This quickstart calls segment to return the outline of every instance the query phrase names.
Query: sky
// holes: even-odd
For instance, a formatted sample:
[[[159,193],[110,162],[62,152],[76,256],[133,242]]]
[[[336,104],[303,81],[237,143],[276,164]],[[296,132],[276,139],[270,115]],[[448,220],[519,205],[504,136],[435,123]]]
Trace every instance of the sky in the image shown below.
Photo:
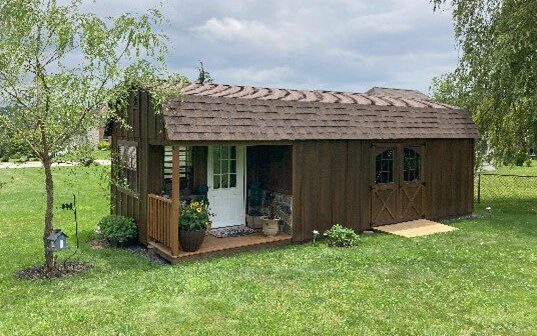
[[[162,0],[97,0],[84,6],[99,15],[115,15],[125,12],[142,12],[153,7],[161,8],[168,21],[163,27],[170,39],[168,62],[169,70],[196,79],[198,60],[202,60],[216,83],[303,89],[318,89],[363,92],[374,86],[416,89],[428,94],[432,78],[455,69],[458,53],[455,45],[451,13],[447,10],[435,13],[429,0],[216,0],[168,0],[161,4]]]

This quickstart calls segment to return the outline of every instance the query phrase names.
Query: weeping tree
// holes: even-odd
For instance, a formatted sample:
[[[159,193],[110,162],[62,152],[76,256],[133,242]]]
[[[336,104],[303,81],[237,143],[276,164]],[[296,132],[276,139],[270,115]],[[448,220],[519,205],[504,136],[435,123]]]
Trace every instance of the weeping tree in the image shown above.
[[[110,101],[123,102],[133,86],[160,82],[157,71],[162,70],[166,49],[166,37],[159,28],[163,18],[157,9],[140,14],[126,14],[115,17],[102,18],[81,10],[81,0],[71,0],[60,5],[57,0],[10,0],[0,2],[0,106],[10,106],[10,113],[0,113],[0,126],[6,130],[0,134],[9,135],[8,141],[24,141],[43,165],[46,196],[43,239],[45,263],[50,272],[55,268],[52,252],[47,249],[47,238],[53,229],[54,183],[51,165],[59,154],[66,149],[75,138],[112,117],[119,118],[114,108],[103,108]],[[119,109],[122,104],[111,104]]]
[[[454,72],[435,78],[432,85],[433,96],[440,101],[458,105],[471,111],[482,136],[482,142],[486,141],[491,150],[492,157],[496,162],[512,163],[526,157],[528,148],[537,143],[537,28],[535,21],[537,17],[537,1],[509,0],[432,0],[436,10],[446,7],[452,9],[456,38],[461,51],[458,66]]]

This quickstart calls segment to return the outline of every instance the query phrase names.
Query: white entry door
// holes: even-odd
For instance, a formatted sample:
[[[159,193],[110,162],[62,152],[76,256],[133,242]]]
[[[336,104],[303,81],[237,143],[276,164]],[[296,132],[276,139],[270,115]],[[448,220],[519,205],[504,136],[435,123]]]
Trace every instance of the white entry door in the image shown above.
[[[246,154],[245,146],[235,146],[215,145],[208,148],[208,196],[210,211],[215,215],[212,218],[212,227],[214,228],[238,225],[243,225],[245,222],[245,189],[244,185]]]

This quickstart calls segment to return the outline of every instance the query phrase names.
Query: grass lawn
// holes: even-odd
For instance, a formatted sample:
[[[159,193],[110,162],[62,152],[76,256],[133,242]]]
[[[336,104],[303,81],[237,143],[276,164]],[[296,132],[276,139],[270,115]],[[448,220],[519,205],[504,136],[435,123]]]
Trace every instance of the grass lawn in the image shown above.
[[[348,249],[327,248],[323,243],[310,243],[179,264],[174,266],[159,266],[121,249],[91,250],[87,245],[97,221],[108,212],[106,193],[99,185],[99,174],[105,167],[55,168],[57,205],[70,200],[72,192],[78,193],[82,248],[73,259],[92,262],[95,268],[80,276],[48,281],[19,281],[12,276],[16,271],[42,262],[41,235],[44,208],[41,169],[0,170],[0,272],[0,335],[34,334],[67,335],[171,335],[413,335],[535,335],[537,328],[537,207],[494,207],[492,214],[479,219],[452,221],[459,231],[419,238],[408,239],[382,234],[364,237],[360,246]],[[70,214],[56,210],[56,224],[69,234],[73,246],[74,228]],[[480,204],[476,211],[482,215],[487,204]]]
[[[488,172],[485,173],[498,174],[509,174],[518,175],[537,176],[537,160],[533,160],[531,161],[531,165],[532,166],[528,167],[524,164],[523,166],[505,166],[497,167],[499,168],[494,171]]]

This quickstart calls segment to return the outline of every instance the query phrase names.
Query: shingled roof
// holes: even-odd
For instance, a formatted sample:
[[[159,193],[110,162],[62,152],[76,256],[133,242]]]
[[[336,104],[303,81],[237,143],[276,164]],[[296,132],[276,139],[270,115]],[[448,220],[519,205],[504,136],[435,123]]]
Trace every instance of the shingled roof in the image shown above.
[[[421,92],[417,90],[402,89],[394,88],[374,87],[365,92],[366,94],[371,95],[382,97],[403,98],[409,99],[430,100],[430,97]]]
[[[163,114],[168,140],[195,141],[259,141],[345,139],[410,139],[433,138],[475,138],[478,134],[468,112],[459,108],[420,99],[381,97],[360,93],[350,93],[331,91],[317,91],[278,89],[216,84],[188,84],[182,88],[183,94],[166,102],[163,106]]]

